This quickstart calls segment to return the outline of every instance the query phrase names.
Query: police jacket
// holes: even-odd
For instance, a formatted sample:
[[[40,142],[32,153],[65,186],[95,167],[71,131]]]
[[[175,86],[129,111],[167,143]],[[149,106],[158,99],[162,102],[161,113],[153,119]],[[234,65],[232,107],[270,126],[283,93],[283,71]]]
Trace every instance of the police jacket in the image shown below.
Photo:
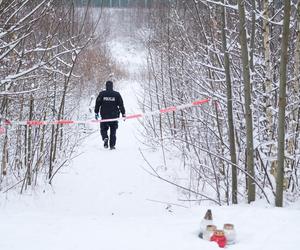
[[[100,114],[102,119],[106,119],[117,118],[120,116],[120,112],[124,117],[125,115],[125,110],[122,98],[119,92],[113,90],[113,83],[109,81],[106,84],[106,90],[100,92],[96,100],[95,110],[95,113],[99,113],[99,108],[100,110]]]

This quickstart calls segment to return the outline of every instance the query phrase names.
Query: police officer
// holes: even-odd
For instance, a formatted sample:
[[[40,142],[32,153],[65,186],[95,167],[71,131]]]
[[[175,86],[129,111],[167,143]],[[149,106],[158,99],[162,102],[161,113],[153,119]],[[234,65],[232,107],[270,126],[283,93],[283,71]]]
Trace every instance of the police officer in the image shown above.
[[[106,81],[106,90],[100,92],[96,100],[95,111],[94,109],[95,115],[95,119],[98,120],[99,116],[99,108],[100,110],[101,119],[108,119],[119,118],[121,112],[123,118],[125,115],[125,110],[122,98],[119,92],[113,90],[113,81]],[[108,149],[108,141],[110,149],[115,149],[116,139],[116,131],[118,127],[118,121],[112,121],[108,122],[101,122],[100,125],[101,135],[104,142],[104,147]],[[108,137],[108,129],[110,129],[110,137]]]

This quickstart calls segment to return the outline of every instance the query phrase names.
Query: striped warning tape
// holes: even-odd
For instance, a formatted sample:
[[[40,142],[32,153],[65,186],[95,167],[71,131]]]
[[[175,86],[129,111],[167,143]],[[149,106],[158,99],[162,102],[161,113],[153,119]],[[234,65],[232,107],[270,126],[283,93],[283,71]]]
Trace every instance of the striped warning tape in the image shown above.
[[[90,124],[106,122],[114,121],[127,120],[140,118],[145,117],[172,112],[199,105],[209,102],[209,99],[203,99],[201,100],[195,101],[191,103],[177,106],[173,106],[149,112],[136,114],[127,115],[126,117],[109,119],[93,120],[66,120],[44,121],[35,120],[19,121],[12,121],[5,119],[0,119],[0,134],[5,132],[5,130],[3,126],[12,125],[38,126],[51,125],[57,125],[78,124]]]

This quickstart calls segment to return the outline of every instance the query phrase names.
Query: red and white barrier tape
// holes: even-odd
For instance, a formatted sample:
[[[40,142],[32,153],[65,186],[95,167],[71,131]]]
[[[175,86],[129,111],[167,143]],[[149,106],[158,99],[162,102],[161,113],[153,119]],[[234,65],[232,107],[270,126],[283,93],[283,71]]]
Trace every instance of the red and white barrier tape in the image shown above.
[[[154,111],[145,113],[133,114],[125,116],[127,117],[121,118],[108,119],[94,120],[66,120],[44,121],[35,120],[19,121],[10,121],[6,119],[2,120],[2,122],[0,125],[0,133],[4,133],[5,130],[1,125],[19,125],[32,126],[57,125],[78,124],[90,124],[106,122],[123,120],[127,120],[140,118],[145,117],[172,112],[199,105],[209,102],[209,99],[205,99],[201,100],[195,101],[194,102],[177,106],[173,106]]]

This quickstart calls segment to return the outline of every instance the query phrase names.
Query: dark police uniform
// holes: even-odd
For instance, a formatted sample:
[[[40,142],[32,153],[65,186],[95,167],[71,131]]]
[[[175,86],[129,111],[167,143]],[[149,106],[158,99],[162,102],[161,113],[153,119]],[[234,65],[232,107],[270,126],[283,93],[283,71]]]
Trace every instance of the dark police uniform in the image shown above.
[[[122,98],[119,92],[113,90],[113,82],[107,80],[106,85],[106,90],[100,92],[96,100],[95,110],[94,110],[97,115],[100,108],[100,114],[102,119],[108,119],[119,118],[120,112],[124,118],[125,116],[125,110]],[[109,142],[110,148],[114,148],[116,141],[116,131],[118,127],[118,121],[114,121],[110,122],[104,122],[100,123],[101,135],[104,141],[108,139],[108,135],[107,132],[110,128],[110,133]]]

